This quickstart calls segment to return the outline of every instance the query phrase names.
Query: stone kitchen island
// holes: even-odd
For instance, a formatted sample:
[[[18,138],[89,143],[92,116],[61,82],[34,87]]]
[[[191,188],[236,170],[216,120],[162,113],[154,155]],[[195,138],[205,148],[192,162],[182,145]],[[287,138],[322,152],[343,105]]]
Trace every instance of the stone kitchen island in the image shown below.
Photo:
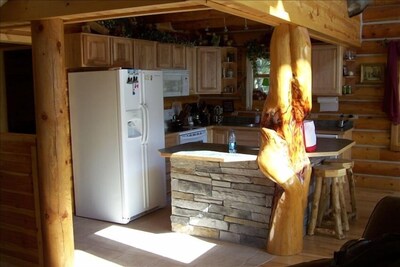
[[[227,146],[222,144],[202,143],[188,143],[159,150],[162,156],[171,158],[171,223],[172,231],[233,242],[262,248],[266,246],[270,219],[275,188],[275,183],[264,176],[259,169],[257,162],[258,147],[238,146],[238,153],[233,154],[227,153]],[[318,150],[308,154],[312,162],[314,158],[335,156],[339,155],[354,145],[354,141],[345,139],[336,139],[318,138]]]

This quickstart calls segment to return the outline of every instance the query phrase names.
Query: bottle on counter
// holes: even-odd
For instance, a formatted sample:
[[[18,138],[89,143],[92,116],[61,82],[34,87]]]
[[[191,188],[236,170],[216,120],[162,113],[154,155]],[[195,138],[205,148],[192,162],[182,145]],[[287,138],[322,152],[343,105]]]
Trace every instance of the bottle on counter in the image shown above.
[[[229,153],[236,153],[236,138],[235,133],[233,129],[232,128],[229,132],[228,141],[228,149]]]

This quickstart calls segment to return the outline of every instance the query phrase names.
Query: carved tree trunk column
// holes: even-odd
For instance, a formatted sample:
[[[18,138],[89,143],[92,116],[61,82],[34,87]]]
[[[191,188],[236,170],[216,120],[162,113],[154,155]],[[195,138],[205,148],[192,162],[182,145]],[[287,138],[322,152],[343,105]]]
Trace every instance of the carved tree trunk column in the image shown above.
[[[270,50],[271,57],[270,90],[264,105],[261,124],[261,136],[262,142],[258,158],[259,167],[266,176],[278,184],[278,189],[275,195],[273,211],[271,218],[267,249],[269,253],[277,255],[293,255],[301,252],[303,245],[303,226],[304,212],[306,207],[311,168],[310,162],[306,154],[301,126],[304,119],[310,111],[312,102],[311,95],[311,44],[307,29],[286,24],[281,24],[275,28],[271,39]]]
[[[63,21],[58,19],[34,21],[31,24],[35,98],[35,103],[38,155],[39,188],[42,224],[44,262],[45,266],[74,266],[74,248],[71,192],[72,184],[72,176],[68,106],[66,74],[64,64],[64,30]]]

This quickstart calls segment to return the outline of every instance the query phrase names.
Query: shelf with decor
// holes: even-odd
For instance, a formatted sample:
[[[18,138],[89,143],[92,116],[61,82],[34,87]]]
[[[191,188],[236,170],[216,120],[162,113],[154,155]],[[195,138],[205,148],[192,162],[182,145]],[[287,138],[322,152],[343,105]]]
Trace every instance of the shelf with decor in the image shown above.
[[[357,79],[358,77],[355,70],[356,66],[356,61],[355,59],[356,55],[354,51],[350,49],[346,49],[343,53],[343,73],[342,78],[343,76],[342,87],[342,96],[349,95],[349,96],[353,95],[352,91],[356,84]]]
[[[235,94],[237,91],[237,49],[233,47],[222,47],[221,50],[221,65],[222,71],[221,76],[222,74],[221,81],[221,93],[224,94]]]

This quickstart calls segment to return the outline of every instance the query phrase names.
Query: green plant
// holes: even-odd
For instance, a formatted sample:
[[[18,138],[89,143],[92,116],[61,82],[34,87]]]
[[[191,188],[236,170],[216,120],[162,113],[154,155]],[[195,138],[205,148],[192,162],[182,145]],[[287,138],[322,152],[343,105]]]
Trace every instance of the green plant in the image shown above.
[[[246,55],[247,57],[250,61],[252,65],[253,73],[257,73],[257,63],[256,63],[258,58],[269,58],[269,53],[268,48],[264,44],[260,44],[257,40],[253,40],[246,43]]]
[[[150,24],[145,24],[135,19],[127,18],[121,19],[115,19],[99,21],[97,22],[110,30],[110,35],[141,39],[148,40],[157,41],[162,43],[166,43],[183,44],[189,46],[193,46],[195,41],[191,41],[187,35],[183,34],[173,33],[161,31],[157,29],[154,25]]]

